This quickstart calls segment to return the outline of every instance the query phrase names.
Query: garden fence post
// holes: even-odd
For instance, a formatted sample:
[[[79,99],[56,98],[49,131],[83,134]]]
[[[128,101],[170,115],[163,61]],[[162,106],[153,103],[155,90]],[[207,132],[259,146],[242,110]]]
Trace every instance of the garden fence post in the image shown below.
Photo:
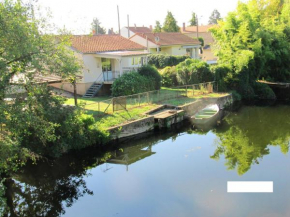
[[[147,92],[147,104],[149,104],[149,92]]]
[[[138,94],[138,102],[140,108],[140,94]]]

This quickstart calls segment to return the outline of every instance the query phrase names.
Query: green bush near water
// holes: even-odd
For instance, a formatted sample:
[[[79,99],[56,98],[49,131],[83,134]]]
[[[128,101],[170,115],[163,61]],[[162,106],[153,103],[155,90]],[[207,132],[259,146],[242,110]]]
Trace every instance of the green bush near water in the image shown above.
[[[202,61],[194,59],[188,59],[183,62],[179,63],[176,67],[177,77],[179,83],[183,85],[200,83],[213,81],[214,77],[212,73],[208,64]]]
[[[176,71],[175,66],[171,67],[167,66],[169,67],[166,67],[160,71],[160,72],[162,79],[162,86],[168,87],[177,86],[178,84],[177,75]]]

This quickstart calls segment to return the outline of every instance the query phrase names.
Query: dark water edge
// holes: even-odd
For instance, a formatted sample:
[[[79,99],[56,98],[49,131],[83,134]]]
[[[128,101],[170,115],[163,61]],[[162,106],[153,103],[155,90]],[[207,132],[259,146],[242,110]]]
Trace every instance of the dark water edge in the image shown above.
[[[87,181],[88,171],[98,167],[113,159],[121,161],[126,153],[129,157],[128,164],[133,164],[138,161],[141,162],[146,158],[154,156],[154,151],[152,151],[152,147],[169,140],[173,143],[180,137],[187,135],[195,134],[205,136],[211,131],[209,130],[200,130],[192,129],[190,122],[184,122],[166,130],[158,130],[146,133],[133,137],[112,142],[102,147],[91,147],[81,150],[70,151],[70,152],[57,159],[42,159],[35,165],[29,163],[17,173],[13,174],[11,178],[6,179],[5,183],[6,189],[6,199],[9,206],[9,214],[2,216],[59,216],[64,215],[67,209],[72,206],[80,199],[89,195],[93,196],[94,192],[88,188]],[[234,163],[228,166],[233,167],[242,175],[247,173],[253,165],[259,163],[261,156],[265,156],[269,155],[268,145],[277,138],[281,138],[280,143],[287,142],[287,138],[280,135],[286,135],[290,128],[286,129],[290,124],[286,121],[290,120],[288,116],[284,118],[277,114],[280,119],[275,123],[276,127],[265,124],[262,129],[258,123],[251,123],[250,120],[261,114],[260,120],[269,119],[272,109],[290,106],[290,101],[244,101],[232,106],[231,111],[225,111],[220,115],[226,119],[220,123],[218,127],[214,127],[210,130],[221,139],[228,139],[228,135],[235,135],[235,137],[229,139],[237,139],[237,144],[244,142],[245,136],[247,140],[253,141],[257,146],[255,150],[244,158],[250,159],[248,164],[239,159],[239,153],[232,159],[234,153],[225,158],[230,163]],[[227,156],[228,140],[224,140],[226,142],[217,148],[212,157],[217,159],[222,155]],[[263,135],[263,131],[269,132],[273,131],[273,135]],[[247,129],[251,128],[258,130],[253,133]],[[284,119],[283,126],[276,126]],[[236,146],[236,151],[243,147]],[[103,169],[110,172],[110,167]],[[271,109],[260,111],[260,108]],[[280,109],[281,112],[285,110]]]

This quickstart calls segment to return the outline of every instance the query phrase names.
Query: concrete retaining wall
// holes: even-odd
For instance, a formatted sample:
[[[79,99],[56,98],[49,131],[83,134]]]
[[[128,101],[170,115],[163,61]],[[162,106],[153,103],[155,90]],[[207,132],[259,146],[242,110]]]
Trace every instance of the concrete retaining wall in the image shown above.
[[[108,130],[111,136],[112,140],[119,138],[127,137],[142,133],[149,131],[154,129],[154,118],[155,117],[151,116],[149,117],[148,117],[138,120],[125,124],[110,128]]]
[[[178,109],[184,110],[185,114],[176,115],[176,117],[170,118],[163,123],[155,123],[162,127],[168,127],[172,125],[183,121],[184,117],[188,118],[195,114],[199,111],[205,107],[210,104],[218,104],[220,108],[224,108],[227,104],[228,105],[232,104],[232,97],[230,94],[223,97],[215,98],[206,98],[178,107]],[[136,135],[149,131],[153,130],[155,125],[154,116],[150,116],[145,118],[128,123],[124,124],[114,127],[109,128],[108,130],[111,136],[112,141],[113,140]],[[164,106],[160,106],[157,110],[163,109],[166,105]]]
[[[194,102],[187,104],[178,107],[178,109],[181,109],[185,111],[185,115],[187,118],[191,116],[192,116],[205,107],[210,104],[218,104],[221,109],[222,109],[226,106],[232,104],[232,95],[230,94],[223,97],[215,98],[206,98],[200,99]]]

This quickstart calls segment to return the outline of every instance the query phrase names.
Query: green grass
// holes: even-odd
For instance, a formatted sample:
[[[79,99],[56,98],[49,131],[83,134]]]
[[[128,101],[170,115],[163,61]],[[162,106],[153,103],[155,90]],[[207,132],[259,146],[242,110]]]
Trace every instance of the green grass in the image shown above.
[[[144,113],[148,111],[157,107],[159,105],[155,105],[152,104],[138,108],[132,109],[129,111],[122,111],[114,112],[113,114],[109,114],[105,115],[102,117],[97,117],[95,118],[98,125],[98,126],[106,129],[107,128],[115,126],[129,122],[140,119],[146,117],[146,116]]]
[[[77,103],[84,108],[88,114],[92,114],[95,118],[100,127],[107,128],[115,126],[139,119],[140,119],[146,116],[144,113],[162,104],[168,104],[177,106],[182,105],[193,102],[197,100],[202,98],[215,97],[220,97],[226,95],[217,93],[204,94],[202,91],[198,90],[193,91],[189,89],[186,95],[186,89],[175,89],[162,87],[159,93],[157,91],[146,94],[142,94],[141,97],[135,96],[129,96],[126,100],[126,108],[128,112],[124,110],[118,111],[113,112],[112,97],[79,98]],[[68,98],[65,104],[74,105],[74,98]]]

